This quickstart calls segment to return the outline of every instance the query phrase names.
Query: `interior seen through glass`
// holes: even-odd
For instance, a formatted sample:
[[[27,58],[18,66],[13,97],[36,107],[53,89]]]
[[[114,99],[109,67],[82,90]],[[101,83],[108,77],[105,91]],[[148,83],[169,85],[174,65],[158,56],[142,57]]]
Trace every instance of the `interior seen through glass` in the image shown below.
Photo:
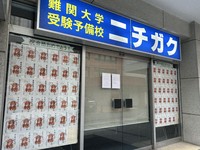
[[[88,52],[86,56],[86,86],[85,109],[85,137],[84,150],[121,150],[130,150],[151,145],[151,127],[149,119],[148,76],[149,62],[133,57],[121,57],[115,53],[108,55],[103,53],[90,53]]]

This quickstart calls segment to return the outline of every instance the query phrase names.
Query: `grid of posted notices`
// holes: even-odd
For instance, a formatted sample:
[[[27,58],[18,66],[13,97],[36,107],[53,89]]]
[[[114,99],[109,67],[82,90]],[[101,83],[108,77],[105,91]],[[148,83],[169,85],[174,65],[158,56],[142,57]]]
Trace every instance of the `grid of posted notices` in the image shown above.
[[[77,143],[78,127],[78,108],[79,102],[80,68],[80,54],[73,52],[73,47],[69,52],[70,46],[66,49],[62,49],[45,46],[10,43],[9,72],[7,84],[7,89],[5,109],[3,137],[2,150],[24,150],[41,149],[65,145]]]
[[[160,127],[172,125],[180,123],[179,122],[179,114],[178,95],[177,76],[177,69],[172,67],[174,66],[172,65],[167,65],[159,64],[155,64],[153,67],[153,90],[154,104],[155,124],[156,127]]]

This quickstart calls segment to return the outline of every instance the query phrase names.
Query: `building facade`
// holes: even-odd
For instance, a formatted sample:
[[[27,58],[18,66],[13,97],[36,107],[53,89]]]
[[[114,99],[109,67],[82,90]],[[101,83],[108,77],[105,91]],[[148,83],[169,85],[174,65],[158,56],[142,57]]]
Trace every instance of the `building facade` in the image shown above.
[[[180,141],[184,141],[198,145],[200,141],[199,118],[200,111],[199,90],[199,65],[198,58],[199,54],[200,26],[196,21],[188,23],[168,13],[142,1],[132,0],[123,1],[119,0],[109,1],[103,0],[71,1],[56,0],[25,1],[21,0],[5,1],[1,0],[0,5],[0,20],[0,71],[0,91],[1,149],[23,150],[28,149],[72,149],[76,150],[111,149],[122,149],[126,150],[137,149],[155,149],[159,147]],[[148,42],[140,50],[141,42]],[[165,46],[161,47],[163,42]]]

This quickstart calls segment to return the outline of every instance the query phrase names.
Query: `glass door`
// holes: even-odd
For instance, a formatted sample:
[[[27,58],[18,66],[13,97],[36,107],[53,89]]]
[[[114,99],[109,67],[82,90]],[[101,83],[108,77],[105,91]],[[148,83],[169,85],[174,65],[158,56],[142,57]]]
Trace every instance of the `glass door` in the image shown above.
[[[122,70],[122,58],[111,55],[106,55],[102,53],[104,52],[92,53],[88,52],[86,55],[86,86],[85,109],[85,139],[84,150],[104,150],[108,149],[122,150],[122,106],[121,102],[122,96],[121,97],[122,89],[111,89],[111,74],[121,74]],[[102,84],[102,79],[105,85]],[[105,78],[103,79],[103,75]]]
[[[123,146],[123,150],[130,150],[148,146],[150,146],[152,142],[151,141],[152,136],[151,129],[150,117],[149,108],[149,102],[148,83],[148,79],[149,65],[148,61],[132,57],[125,57],[124,59],[123,57],[122,74],[122,88],[123,104],[122,115],[123,113],[122,130]]]
[[[131,57],[127,58],[119,55],[119,53],[91,49],[91,53],[89,49],[86,56],[86,86],[85,109],[85,121],[84,150],[130,150],[151,145],[151,130],[149,120],[148,84],[148,61],[145,61]]]

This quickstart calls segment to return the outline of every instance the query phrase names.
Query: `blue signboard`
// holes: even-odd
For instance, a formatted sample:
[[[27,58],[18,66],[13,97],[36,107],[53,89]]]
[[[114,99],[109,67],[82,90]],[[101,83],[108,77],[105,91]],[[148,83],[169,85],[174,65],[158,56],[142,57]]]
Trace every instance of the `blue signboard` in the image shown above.
[[[52,32],[54,32],[86,40],[95,41],[102,43],[120,47],[145,53],[166,57],[172,59],[180,60],[180,47],[179,38],[167,33],[150,27],[113,13],[104,10],[99,8],[77,0],[39,0],[38,13],[38,20],[37,29]]]
[[[151,54],[158,55],[165,57],[169,57],[168,58],[180,60],[180,47],[179,38],[175,36],[159,30],[153,28],[137,22],[133,21],[131,21],[131,35],[132,39],[131,40],[132,46],[131,48],[138,51]]]

